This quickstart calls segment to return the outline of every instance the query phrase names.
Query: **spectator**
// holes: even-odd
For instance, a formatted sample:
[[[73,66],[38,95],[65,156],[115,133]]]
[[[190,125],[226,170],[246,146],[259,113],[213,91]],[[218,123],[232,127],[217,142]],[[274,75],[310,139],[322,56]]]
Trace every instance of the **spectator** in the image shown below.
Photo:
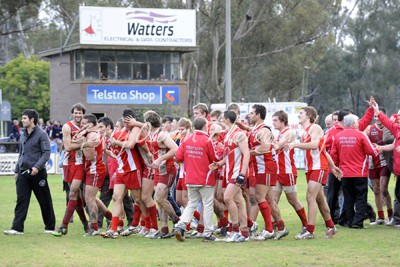
[[[16,139],[14,140],[19,141],[20,135],[20,130],[19,121],[16,119],[13,120],[12,131],[10,137],[12,139]]]
[[[45,225],[45,232],[48,233],[54,230],[55,222],[55,217],[50,190],[47,180],[46,163],[50,156],[50,147],[49,140],[44,131],[37,126],[38,116],[38,112],[32,109],[26,109],[22,115],[22,121],[24,128],[20,143],[20,151],[18,161],[15,169],[15,173],[17,200],[15,210],[15,216],[11,230],[3,231],[7,235],[24,235],[24,224],[28,211],[31,195],[33,191],[40,205],[43,221]]]

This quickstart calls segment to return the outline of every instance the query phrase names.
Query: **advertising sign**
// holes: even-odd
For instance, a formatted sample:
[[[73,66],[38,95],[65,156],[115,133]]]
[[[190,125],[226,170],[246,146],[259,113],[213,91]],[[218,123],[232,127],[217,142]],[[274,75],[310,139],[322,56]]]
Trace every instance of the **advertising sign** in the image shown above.
[[[179,86],[126,86],[104,85],[87,85],[87,103],[92,104],[126,104],[145,105],[166,104],[179,105]]]
[[[196,15],[195,10],[179,9],[153,9],[123,8],[95,7],[81,6],[79,11],[80,17],[80,44],[116,45],[155,46],[192,47],[196,46]]]

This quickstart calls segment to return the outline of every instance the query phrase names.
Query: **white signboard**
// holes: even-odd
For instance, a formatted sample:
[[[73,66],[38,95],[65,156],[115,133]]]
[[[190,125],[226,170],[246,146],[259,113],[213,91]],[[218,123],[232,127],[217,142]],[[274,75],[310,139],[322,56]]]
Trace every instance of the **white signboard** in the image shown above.
[[[2,153],[4,154],[0,154],[0,176],[3,175],[14,175],[14,171],[17,163],[18,162],[19,154],[17,153]],[[55,174],[55,173],[59,174],[62,172],[57,172],[57,167],[56,167],[58,160],[58,153],[51,153],[50,157],[47,163],[46,164],[46,169],[48,174]]]
[[[179,9],[148,9],[126,8],[94,7],[80,6],[80,44],[116,45],[153,46],[163,46],[192,47],[196,46],[196,15],[195,10]]]

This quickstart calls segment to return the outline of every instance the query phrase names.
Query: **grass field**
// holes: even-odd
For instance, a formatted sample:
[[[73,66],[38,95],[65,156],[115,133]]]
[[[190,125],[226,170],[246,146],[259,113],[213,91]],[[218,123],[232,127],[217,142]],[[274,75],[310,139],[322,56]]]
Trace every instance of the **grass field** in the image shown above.
[[[281,240],[257,241],[236,244],[216,243],[204,243],[199,240],[187,240],[183,244],[174,239],[166,240],[149,240],[145,238],[136,236],[124,237],[115,240],[98,237],[84,237],[81,223],[76,220],[70,225],[68,235],[58,238],[45,233],[38,203],[33,195],[30,208],[25,225],[25,234],[21,236],[12,236],[0,235],[0,266],[299,266],[400,266],[400,257],[398,250],[400,239],[400,230],[391,227],[381,226],[372,226],[366,221],[367,229],[360,230],[338,227],[338,234],[329,240],[324,237],[325,227],[319,214],[315,233],[317,237],[313,240],[295,240],[294,236],[300,231],[300,222],[296,214],[283,197],[280,206],[282,215],[291,234]],[[14,177],[4,176],[0,178],[0,229],[5,230],[11,227],[16,199]],[[51,175],[49,179],[58,226],[61,222],[65,209],[65,194],[62,190],[62,183],[59,175]],[[301,202],[305,203],[305,182],[304,173],[300,173],[298,188]],[[392,180],[390,192],[393,192],[394,183]],[[259,216],[259,224],[261,227],[261,216]],[[369,199],[373,197],[370,192]]]

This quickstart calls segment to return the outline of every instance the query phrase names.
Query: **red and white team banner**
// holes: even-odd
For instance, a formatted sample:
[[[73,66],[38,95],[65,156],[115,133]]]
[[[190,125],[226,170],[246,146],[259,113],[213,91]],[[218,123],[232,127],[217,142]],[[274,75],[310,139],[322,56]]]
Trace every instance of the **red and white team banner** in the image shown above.
[[[116,45],[145,46],[196,47],[196,14],[195,10],[181,9],[159,9],[125,8],[100,7],[81,6],[79,10],[80,22],[80,44]]]

